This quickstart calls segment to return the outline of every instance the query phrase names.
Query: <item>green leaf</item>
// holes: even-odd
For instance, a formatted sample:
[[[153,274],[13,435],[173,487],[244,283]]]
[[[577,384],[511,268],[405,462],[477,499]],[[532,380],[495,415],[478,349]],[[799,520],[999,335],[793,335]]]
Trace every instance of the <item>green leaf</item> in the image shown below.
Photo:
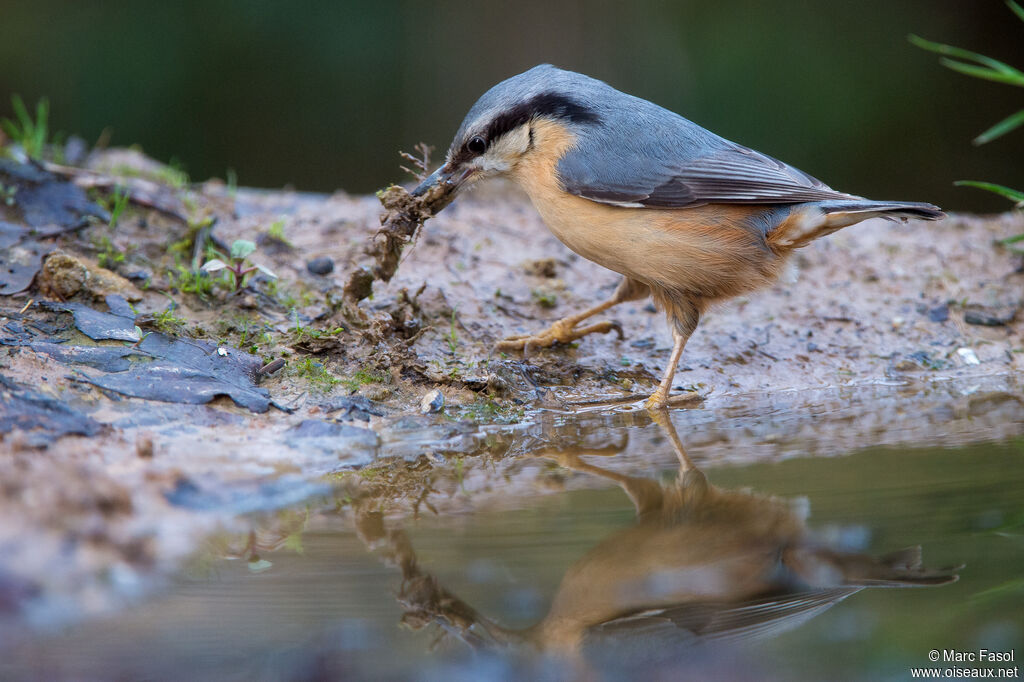
[[[228,267],[224,261],[215,258],[210,260],[203,264],[201,270],[208,272],[215,272],[224,269]]]
[[[976,145],[984,144],[1004,135],[1024,124],[1024,108],[996,124],[975,138],[972,142]]]
[[[277,278],[276,274],[264,266],[259,264],[253,264],[257,269],[265,275],[273,279]]]
[[[236,259],[244,259],[256,250],[256,246],[254,242],[247,240],[242,240],[240,239],[233,242],[231,246],[231,258]]]
[[[29,115],[22,99],[19,94],[14,94],[11,99],[13,111],[21,124],[26,135],[30,135],[33,127],[33,121]]]
[[[972,187],[995,193],[1017,203],[1024,202],[1024,192],[1001,185],[993,183],[977,181],[956,181],[953,185]]]
[[[996,71],[1008,74],[1014,73],[1021,74],[1018,70],[1004,63],[972,51],[945,44],[929,41],[912,34],[907,39],[914,45],[921,48],[944,56],[971,61],[984,65]]]
[[[1024,87],[1024,74],[1015,69],[1005,70],[1001,70],[980,66],[976,66],[946,58],[942,58],[939,62],[950,69],[973,77],[1017,86]]]
[[[1024,8],[1021,8],[1017,3],[1012,0],[1007,0],[1006,4],[1017,16],[1019,18],[1024,22]]]

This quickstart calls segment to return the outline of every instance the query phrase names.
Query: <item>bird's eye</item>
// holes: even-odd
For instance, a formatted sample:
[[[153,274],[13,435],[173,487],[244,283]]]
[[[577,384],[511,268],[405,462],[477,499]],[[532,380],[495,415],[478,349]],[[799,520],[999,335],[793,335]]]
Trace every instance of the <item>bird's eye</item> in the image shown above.
[[[474,154],[481,154],[485,152],[487,146],[486,141],[483,137],[478,135],[471,138],[467,144],[467,149]]]

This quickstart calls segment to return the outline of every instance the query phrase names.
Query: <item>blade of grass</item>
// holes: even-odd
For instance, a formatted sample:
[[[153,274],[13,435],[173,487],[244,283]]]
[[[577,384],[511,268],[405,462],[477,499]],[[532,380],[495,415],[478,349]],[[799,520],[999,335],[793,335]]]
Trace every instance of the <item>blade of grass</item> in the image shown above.
[[[907,38],[912,44],[923,49],[945,56],[977,63],[986,66],[995,71],[1007,74],[1021,74],[1018,70],[1000,61],[972,51],[945,44],[929,41],[911,33]]]
[[[993,183],[978,181],[956,181],[953,185],[971,187],[991,192],[1018,203],[1024,202],[1024,192],[1001,185]]]
[[[942,58],[940,63],[950,69],[973,77],[1016,86],[1024,87],[1024,74],[1014,69],[1010,72],[984,67],[972,65],[946,58]]]
[[[1024,8],[1021,8],[1017,3],[1012,0],[1007,0],[1006,4],[1017,16],[1019,18],[1024,22]]]
[[[973,140],[973,144],[978,145],[982,145],[1010,132],[1024,124],[1024,108],[994,125],[979,135]]]
[[[28,113],[23,101],[20,95],[14,94],[11,99],[13,110],[26,136],[30,135],[34,126],[31,118]]]
[[[48,99],[44,97],[38,101],[36,111],[36,121],[32,131],[32,144],[34,153],[30,153],[30,156],[41,156],[46,144],[48,129],[48,116],[49,108]]]

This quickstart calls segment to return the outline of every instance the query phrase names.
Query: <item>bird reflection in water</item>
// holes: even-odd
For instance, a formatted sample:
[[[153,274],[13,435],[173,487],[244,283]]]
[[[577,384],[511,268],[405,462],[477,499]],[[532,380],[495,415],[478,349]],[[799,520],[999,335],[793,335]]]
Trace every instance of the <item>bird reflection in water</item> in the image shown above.
[[[417,629],[433,623],[475,648],[523,649],[585,658],[646,655],[651,652],[677,651],[704,642],[771,637],[796,627],[865,588],[935,586],[957,581],[957,567],[931,571],[922,567],[920,546],[879,557],[830,548],[815,540],[806,524],[808,508],[801,500],[787,500],[746,490],[728,490],[713,486],[693,464],[666,415],[654,413],[680,461],[677,479],[667,484],[647,478],[624,475],[589,463],[581,457],[603,451],[541,451],[539,455],[555,459],[564,467],[615,481],[629,497],[637,510],[634,524],[611,535],[568,568],[544,619],[523,631],[505,628],[479,613],[419,566],[409,538],[402,529],[387,529],[380,514],[361,514],[357,527],[364,541],[402,569],[403,582],[398,598],[405,612],[403,623]]]

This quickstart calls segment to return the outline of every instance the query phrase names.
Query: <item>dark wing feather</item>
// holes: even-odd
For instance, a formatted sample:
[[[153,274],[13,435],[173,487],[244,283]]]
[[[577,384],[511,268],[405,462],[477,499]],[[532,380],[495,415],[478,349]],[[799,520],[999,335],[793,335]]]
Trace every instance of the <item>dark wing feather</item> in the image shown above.
[[[638,98],[625,96],[624,105],[602,114],[602,124],[580,129],[578,142],[558,163],[558,173],[564,189],[574,195],[604,203],[637,205],[659,208],[681,208],[713,203],[782,204],[835,199],[860,198],[838,192],[804,172],[766,155],[726,140],[675,114]]]

